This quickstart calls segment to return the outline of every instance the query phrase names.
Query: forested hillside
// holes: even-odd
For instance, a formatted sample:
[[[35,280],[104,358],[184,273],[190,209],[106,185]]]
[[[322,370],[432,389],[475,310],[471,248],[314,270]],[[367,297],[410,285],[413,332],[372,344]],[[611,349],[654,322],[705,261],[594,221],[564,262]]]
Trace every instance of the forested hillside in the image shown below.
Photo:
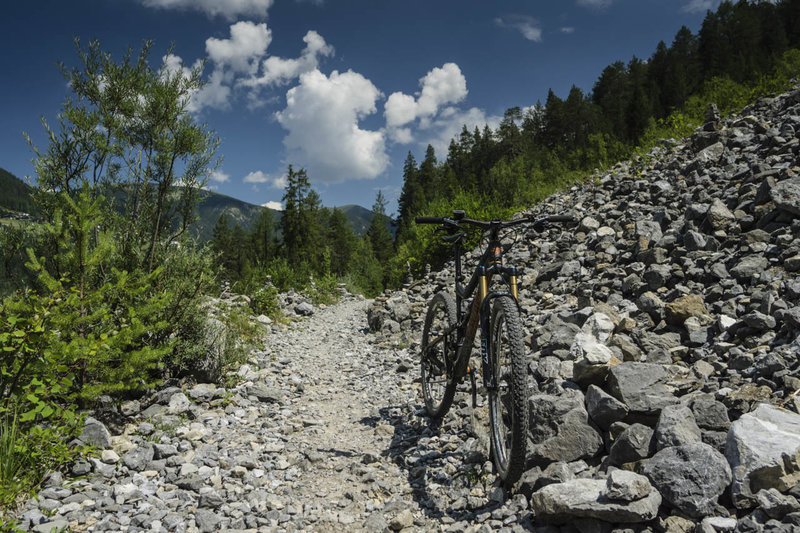
[[[497,129],[464,130],[451,141],[447,154],[435,154],[431,146],[419,163],[410,152],[404,166],[404,184],[399,205],[399,231],[392,278],[396,282],[402,278],[407,260],[420,273],[426,261],[435,263],[443,258],[437,243],[428,238],[431,228],[416,228],[410,223],[416,214],[445,215],[453,208],[464,208],[471,216],[499,216],[528,205],[598,169],[631,155],[639,145],[646,148],[661,138],[685,135],[702,123],[707,105],[714,102],[723,114],[740,109],[754,97],[783,89],[800,70],[800,0],[781,0],[775,3],[742,1],[722,3],[714,13],[709,11],[697,35],[684,26],[678,30],[671,45],[661,41],[648,59],[633,57],[626,62],[618,61],[604,68],[589,93],[573,86],[566,98],[550,91],[545,100],[527,108],[510,107]]]
[[[4,169],[0,168],[0,195],[0,216],[5,211],[32,214],[36,212],[36,207],[31,196],[33,188],[9,172]]]

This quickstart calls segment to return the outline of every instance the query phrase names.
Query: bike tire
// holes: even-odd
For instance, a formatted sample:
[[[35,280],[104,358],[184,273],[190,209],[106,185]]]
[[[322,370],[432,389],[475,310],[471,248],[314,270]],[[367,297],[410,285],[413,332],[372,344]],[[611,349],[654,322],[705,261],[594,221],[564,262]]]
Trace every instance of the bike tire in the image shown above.
[[[427,413],[432,418],[438,419],[443,417],[447,412],[452,404],[456,388],[456,383],[451,374],[454,362],[457,356],[456,333],[455,329],[456,319],[456,308],[453,300],[448,293],[440,292],[433,296],[428,305],[423,330],[421,352],[421,377],[423,396]],[[442,341],[428,350],[429,345],[437,338],[442,337]],[[446,335],[441,332],[449,328],[450,332]]]
[[[489,391],[489,413],[491,433],[491,452],[497,474],[504,484],[509,487],[519,480],[525,468],[527,448],[528,420],[528,402],[527,367],[523,342],[522,326],[516,301],[510,295],[497,297],[492,303],[489,327],[489,361],[497,382],[497,389]]]

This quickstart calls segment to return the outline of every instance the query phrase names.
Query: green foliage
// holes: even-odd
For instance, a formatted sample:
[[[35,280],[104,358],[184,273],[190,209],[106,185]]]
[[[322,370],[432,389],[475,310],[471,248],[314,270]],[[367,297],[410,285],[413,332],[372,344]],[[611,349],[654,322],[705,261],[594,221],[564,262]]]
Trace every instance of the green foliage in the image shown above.
[[[144,265],[148,271],[154,270],[169,243],[184,232],[193,215],[200,189],[215,165],[215,153],[220,141],[203,125],[197,124],[187,111],[191,94],[202,86],[200,65],[185,76],[183,69],[171,69],[165,60],[157,70],[151,67],[148,60],[152,43],[146,42],[135,59],[130,48],[121,61],[116,62],[93,40],[84,50],[76,39],[79,66],[70,70],[62,65],[62,71],[73,94],[65,101],[59,114],[59,127],[55,129],[43,122],[49,141],[46,151],[40,151],[30,143],[36,155],[37,189],[34,196],[44,216],[51,221],[57,209],[66,210],[64,203],[88,182],[93,195],[115,198],[115,190],[123,189],[127,203],[121,218],[114,209],[104,209],[104,228],[116,228],[116,238],[123,263],[119,266],[129,271]]]

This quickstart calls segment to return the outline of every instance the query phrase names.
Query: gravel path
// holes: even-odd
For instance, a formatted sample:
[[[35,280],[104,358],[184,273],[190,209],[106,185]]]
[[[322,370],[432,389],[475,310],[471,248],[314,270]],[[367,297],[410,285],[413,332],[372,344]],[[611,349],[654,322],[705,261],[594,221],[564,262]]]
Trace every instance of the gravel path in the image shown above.
[[[416,348],[384,344],[367,330],[367,306],[372,302],[348,296],[341,303],[317,310],[312,317],[293,322],[288,328],[273,326],[264,349],[251,353],[251,362],[239,369],[240,382],[229,390],[209,384],[167,388],[142,401],[123,404],[115,414],[127,420],[112,437],[104,425],[90,418],[82,438],[104,450],[101,457],[76,463],[70,476],[50,475],[36,499],[31,499],[19,514],[22,527],[31,530],[186,532],[238,531],[436,531],[521,530],[520,521],[529,519],[525,497],[504,502],[486,457],[485,442],[471,432],[472,411],[465,391],[458,392],[454,406],[439,428],[432,428],[421,406]]]

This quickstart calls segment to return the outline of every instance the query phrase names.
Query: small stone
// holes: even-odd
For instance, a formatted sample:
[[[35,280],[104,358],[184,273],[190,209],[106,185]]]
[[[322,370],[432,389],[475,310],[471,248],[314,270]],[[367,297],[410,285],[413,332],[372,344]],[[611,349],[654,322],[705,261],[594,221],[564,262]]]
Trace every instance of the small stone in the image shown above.
[[[648,479],[644,476],[631,472],[623,470],[612,470],[607,478],[606,485],[605,496],[610,499],[630,502],[638,500],[647,496],[653,489]]]
[[[115,451],[108,449],[110,450],[104,450],[101,454],[101,459],[103,463],[110,464],[115,464],[120,461],[120,457]]]
[[[414,523],[414,518],[412,512],[408,509],[403,509],[394,516],[392,518],[390,521],[389,526],[393,531],[399,531],[406,528],[411,527]]]
[[[654,432],[654,441],[656,450],[658,451],[671,446],[680,446],[686,444],[701,442],[701,432],[695,421],[692,411],[686,405],[672,405],[664,407],[662,410]]]

